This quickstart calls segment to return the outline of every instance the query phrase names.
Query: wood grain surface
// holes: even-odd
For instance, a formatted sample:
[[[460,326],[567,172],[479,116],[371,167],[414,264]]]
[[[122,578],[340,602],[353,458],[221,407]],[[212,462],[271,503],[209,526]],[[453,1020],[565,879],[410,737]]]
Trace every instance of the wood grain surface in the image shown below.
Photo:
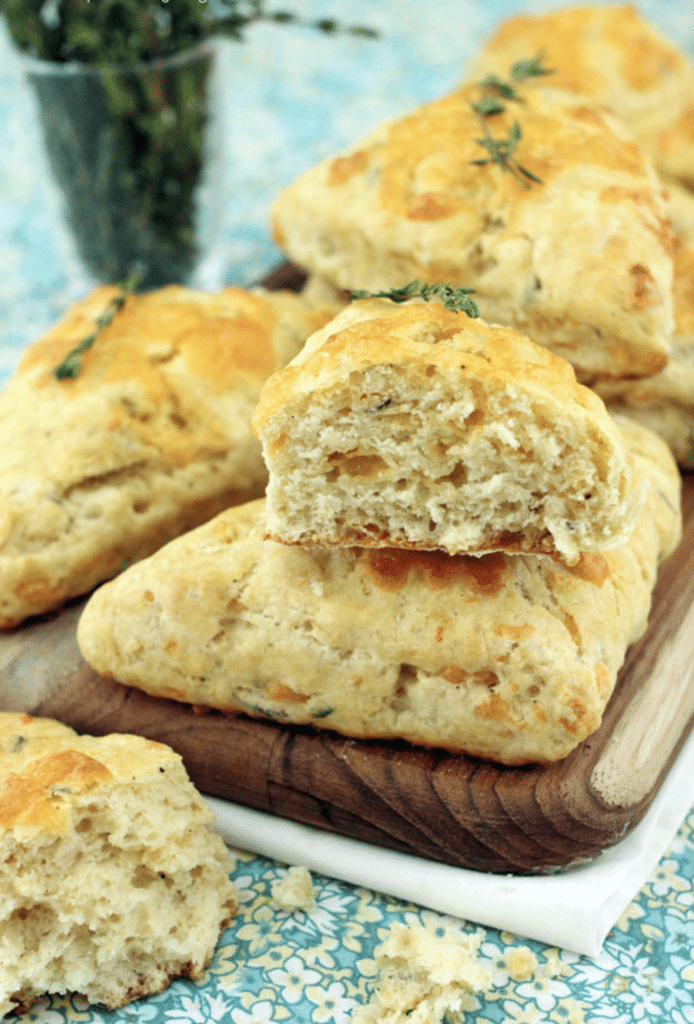
[[[202,792],[385,847],[480,871],[526,874],[560,870],[596,856],[628,833],[644,816],[694,721],[694,477],[686,476],[683,491],[685,533],[680,547],[660,569],[647,635],[630,648],[601,728],[564,760],[548,767],[509,768],[467,757],[391,743],[355,741],[326,732],[194,710],[188,706],[154,698],[98,676],[81,658],[74,637],[81,603],[0,637],[0,707],[54,717],[81,731],[99,735],[114,731],[134,732],[166,743],[182,754],[191,777]]]

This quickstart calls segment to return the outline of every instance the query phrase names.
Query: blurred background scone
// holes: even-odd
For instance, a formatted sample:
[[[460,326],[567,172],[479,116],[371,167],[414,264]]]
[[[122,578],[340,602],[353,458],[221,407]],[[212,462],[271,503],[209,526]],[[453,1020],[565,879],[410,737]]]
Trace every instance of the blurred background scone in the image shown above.
[[[659,173],[694,189],[694,66],[688,56],[642,16],[635,5],[628,4],[600,4],[564,8],[537,15],[524,13],[508,18],[486,42],[471,63],[466,75],[468,82],[477,81],[490,74],[505,75],[514,62],[542,53],[547,67],[553,68],[552,83],[559,88],[582,94],[609,108],[625,122],[651,157]]]
[[[694,249],[683,241],[678,245],[674,260],[675,275],[673,286],[675,317],[675,330],[672,340],[672,350],[667,367],[657,374],[640,380],[620,380],[596,382],[595,389],[603,398],[612,413],[627,415],[654,431],[668,443],[678,463],[683,469],[694,470]]]
[[[518,100],[507,101],[499,111],[484,117],[475,109],[489,94],[482,86],[466,86],[383,126],[342,153],[306,171],[277,197],[270,213],[276,240],[297,265],[343,289],[387,290],[417,279],[473,288],[481,314],[488,322],[515,327],[570,361],[584,383],[603,377],[637,377],[655,373],[666,365],[673,325],[671,292],[673,238],[664,191],[649,160],[624,125],[605,110],[569,92],[551,88],[552,75],[543,75],[518,85]],[[509,159],[500,158],[499,142],[511,148]]]
[[[61,723],[5,712],[0,719],[0,1015],[30,1006],[45,993],[78,993],[111,1009],[166,988],[172,978],[182,975],[199,978],[212,957],[221,932],[237,909],[236,891],[229,879],[231,859],[222,840],[211,829],[212,812],[189,780],[180,757],[164,745],[129,735],[82,738]]]

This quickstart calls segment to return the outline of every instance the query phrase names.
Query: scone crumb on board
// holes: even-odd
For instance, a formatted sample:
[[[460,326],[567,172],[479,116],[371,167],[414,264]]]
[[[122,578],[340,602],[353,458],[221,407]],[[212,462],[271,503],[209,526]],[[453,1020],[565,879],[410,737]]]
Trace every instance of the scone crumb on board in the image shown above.
[[[315,891],[309,870],[304,866],[289,866],[284,875],[272,884],[272,897],[275,904],[282,910],[290,911],[297,910],[306,910],[315,903]]]
[[[379,977],[377,987],[369,1003],[357,1008],[351,1018],[352,1024],[429,1024],[445,1019],[452,1024],[462,1024],[465,1012],[479,1008],[475,993],[485,993],[492,985],[492,973],[476,959],[483,933],[461,934],[451,923],[442,928],[443,934],[436,936],[422,924],[404,924],[396,921],[390,928],[387,937],[375,951]]]

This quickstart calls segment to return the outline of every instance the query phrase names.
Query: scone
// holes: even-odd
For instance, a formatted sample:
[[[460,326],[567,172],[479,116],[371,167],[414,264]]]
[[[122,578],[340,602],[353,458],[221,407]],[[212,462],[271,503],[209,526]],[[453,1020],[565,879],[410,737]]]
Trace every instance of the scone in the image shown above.
[[[593,6],[563,8],[536,15],[522,14],[507,19],[483,46],[466,73],[467,81],[477,81],[492,73],[505,78],[511,65],[542,53],[546,67],[553,69],[552,84],[588,97],[608,107],[625,122],[652,158],[659,172],[694,187],[694,64],[684,52],[668,40],[631,5],[598,4]]]
[[[265,541],[264,499],[230,510],[134,566],[92,594],[78,623],[78,643],[85,658],[98,672],[156,695],[226,711],[327,728],[352,737],[407,740],[415,744],[464,752],[511,765],[559,760],[598,727],[628,645],[645,630],[658,561],[676,547],[681,529],[679,473],[665,444],[649,432],[626,420],[622,427],[633,452],[637,479],[650,481],[646,501],[628,544],[607,553],[584,556],[572,568],[548,556],[493,553],[480,557],[398,549],[306,548]]]
[[[341,289],[380,292],[403,286],[414,280],[475,288],[474,299],[484,320],[516,328],[572,362],[582,383],[609,377],[641,377],[657,372],[666,365],[672,328],[672,232],[663,189],[645,153],[610,113],[569,92],[550,88],[551,75],[527,81],[517,88],[520,99],[506,102],[504,110],[484,117],[472,108],[487,94],[479,86],[466,86],[381,127],[348,150],[306,171],[276,198],[271,212],[275,238],[295,263]]]
[[[83,593],[173,537],[231,505],[262,495],[267,480],[259,443],[251,434],[250,417],[265,378],[296,355],[307,336],[333,316],[336,307],[315,309],[291,293],[254,294],[234,287],[215,294],[173,286],[131,297],[79,358],[76,377],[58,380],[54,372],[70,351],[93,333],[98,319],[120,293],[117,287],[101,287],[71,309],[65,317],[29,350],[0,397],[0,627],[7,628]]]
[[[491,326],[435,302],[406,304],[374,299],[357,301],[308,340],[300,355],[266,382],[252,419],[270,473],[267,494],[267,536],[280,542],[307,545],[441,549],[451,554],[508,551],[559,553],[569,561],[626,543],[643,499],[633,487],[630,455],[622,434],[595,393],[577,382],[570,364],[512,329]]]
[[[80,737],[67,727],[50,720],[5,713],[0,715],[0,1013],[28,1007],[44,994],[75,992],[112,1009],[139,997],[162,991],[176,975],[199,978],[212,957],[221,931],[236,911],[236,891],[229,879],[231,860],[222,840],[210,828],[212,812],[189,780],[179,756],[166,746],[131,735]]]
[[[667,442],[681,468],[694,470],[694,249],[682,242],[674,256],[675,278],[673,286],[675,323],[670,360],[665,369],[654,376],[637,381],[625,380],[596,382],[595,387],[612,413],[627,415],[651,429]]]

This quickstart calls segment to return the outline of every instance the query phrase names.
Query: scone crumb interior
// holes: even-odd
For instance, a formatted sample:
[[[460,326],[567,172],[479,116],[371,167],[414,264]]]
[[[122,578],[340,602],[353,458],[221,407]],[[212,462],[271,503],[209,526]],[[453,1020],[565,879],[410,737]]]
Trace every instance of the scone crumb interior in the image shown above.
[[[175,976],[199,978],[210,961],[221,931],[237,910],[236,891],[229,877],[231,858],[221,838],[210,830],[212,813],[190,782],[180,758],[164,745],[133,736],[79,737],[60,723],[7,713],[0,715],[0,1016],[33,1005],[43,994],[76,992],[111,1009],[166,988]]]

